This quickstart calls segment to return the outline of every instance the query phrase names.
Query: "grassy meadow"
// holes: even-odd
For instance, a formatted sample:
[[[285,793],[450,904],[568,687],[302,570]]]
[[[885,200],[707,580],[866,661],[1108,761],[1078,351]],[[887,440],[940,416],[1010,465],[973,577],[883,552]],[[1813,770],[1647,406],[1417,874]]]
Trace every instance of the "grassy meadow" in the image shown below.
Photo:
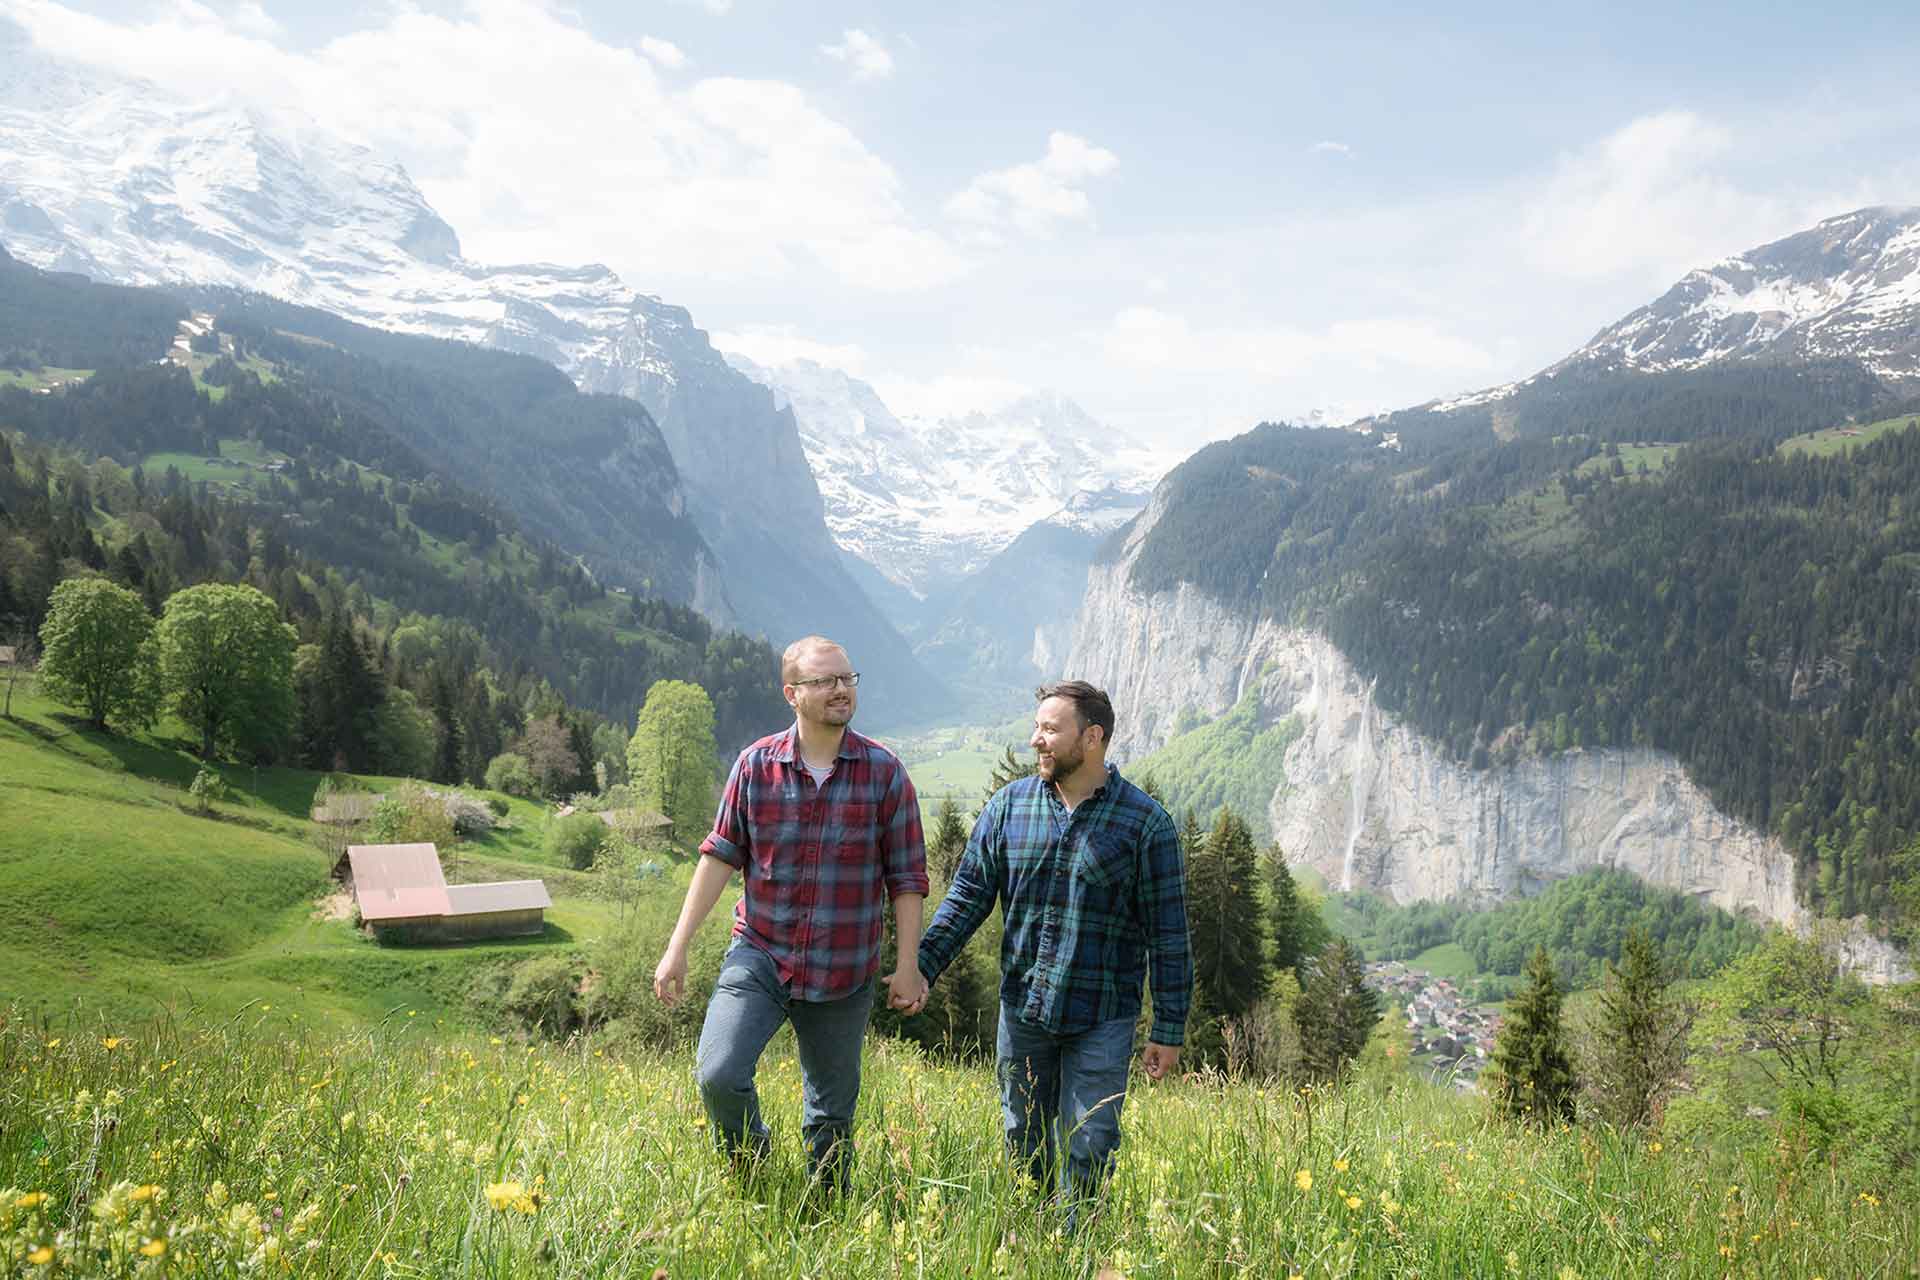
[[[798,1145],[798,1072],[778,1041],[760,1075],[777,1149],[767,1168],[745,1179],[726,1173],[708,1142],[685,1044],[619,1056],[580,1040],[562,1046],[437,1032],[417,1018],[391,1017],[351,1034],[321,1035],[257,1005],[224,1020],[51,1026],[11,1010],[0,1034],[0,1275],[661,1276],[1342,1276],[1399,1277],[1910,1276],[1920,1258],[1920,1223],[1908,1208],[1836,1179],[1790,1140],[1745,1160],[1582,1128],[1539,1136],[1490,1122],[1478,1100],[1401,1078],[1370,1077],[1338,1092],[1287,1092],[1191,1080],[1134,1084],[1118,1171],[1093,1226],[1072,1239],[1004,1166],[990,1071],[931,1062],[895,1042],[870,1043],[854,1187],[844,1200],[809,1200]]]
[[[317,776],[295,770],[224,770],[235,794],[208,819],[191,813],[183,788],[196,767],[173,724],[131,739],[94,734],[24,687],[0,727],[0,973],[0,1276],[675,1277],[1579,1277],[1920,1276],[1920,1218],[1894,1188],[1852,1182],[1781,1124],[1775,1141],[1722,1150],[1586,1127],[1539,1135],[1491,1121],[1483,1101],[1409,1071],[1403,1045],[1384,1035],[1360,1077],[1339,1091],[1306,1092],[1198,1076],[1134,1085],[1118,1172],[1091,1227],[1074,1238],[1006,1166],[991,1067],[935,1061],[905,1042],[869,1038],[853,1192],[826,1204],[809,1197],[798,1140],[799,1072],[788,1032],[776,1037],[760,1074],[776,1155],[750,1178],[728,1173],[711,1147],[693,1083],[691,1019],[552,1040],[489,1025],[474,990],[530,957],[586,957],[623,914],[666,936],[685,872],[651,878],[638,900],[614,901],[598,878],[549,865],[537,805],[513,801],[510,827],[460,849],[457,878],[542,876],[556,899],[545,937],[509,943],[382,949],[328,909],[327,861],[303,816]],[[703,951],[725,942],[718,918],[702,932]]]

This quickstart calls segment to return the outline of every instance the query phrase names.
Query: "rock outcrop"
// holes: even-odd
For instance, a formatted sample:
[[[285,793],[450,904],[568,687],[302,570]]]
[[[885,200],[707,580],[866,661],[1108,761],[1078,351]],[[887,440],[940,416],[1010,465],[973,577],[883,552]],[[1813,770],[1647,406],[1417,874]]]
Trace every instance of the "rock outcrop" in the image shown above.
[[[1313,866],[1331,885],[1373,890],[1399,901],[1458,898],[1487,904],[1533,893],[1551,882],[1596,867],[1616,867],[1736,913],[1802,929],[1808,922],[1795,897],[1793,857],[1778,840],[1720,811],[1671,755],[1644,749],[1575,751],[1478,771],[1448,757],[1437,745],[1374,706],[1370,685],[1324,636],[1230,608],[1190,586],[1145,596],[1129,590],[1127,574],[1141,541],[1159,512],[1158,497],[1127,536],[1119,558],[1092,568],[1067,672],[1108,688],[1117,709],[1115,759],[1138,759],[1167,741],[1182,718],[1219,716],[1253,690],[1265,721],[1297,716],[1302,729],[1284,757],[1285,780],[1269,801],[1269,825],[1291,860]],[[1912,976],[1911,962],[1855,924],[1848,948],[1849,963],[1882,981]]]

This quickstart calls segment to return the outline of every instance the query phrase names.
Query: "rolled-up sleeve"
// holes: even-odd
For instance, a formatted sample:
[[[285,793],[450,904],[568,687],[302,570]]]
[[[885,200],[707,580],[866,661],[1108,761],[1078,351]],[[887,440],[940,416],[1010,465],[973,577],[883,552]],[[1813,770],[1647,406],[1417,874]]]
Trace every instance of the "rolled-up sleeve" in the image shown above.
[[[1167,1046],[1182,1046],[1191,1002],[1193,975],[1186,900],[1186,870],[1178,836],[1170,819],[1162,812],[1156,813],[1143,832],[1143,863],[1139,880],[1142,914],[1149,931],[1149,976],[1152,1006],[1151,1041]]]
[[[929,888],[923,832],[917,796],[905,767],[895,764],[882,804],[880,814],[883,875],[889,899],[905,894],[927,895]]]
[[[744,868],[751,846],[749,815],[749,785],[748,752],[742,752],[733,765],[720,799],[712,829],[700,845],[699,852],[716,858],[737,870]]]

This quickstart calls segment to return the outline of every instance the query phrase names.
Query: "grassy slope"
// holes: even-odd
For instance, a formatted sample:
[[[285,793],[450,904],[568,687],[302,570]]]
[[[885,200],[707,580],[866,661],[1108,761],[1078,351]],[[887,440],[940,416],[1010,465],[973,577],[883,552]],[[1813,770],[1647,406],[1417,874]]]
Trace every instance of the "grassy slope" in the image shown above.
[[[621,1057],[591,1045],[543,1046],[437,1034],[404,1017],[354,1037],[305,1036],[276,1009],[234,1024],[112,1028],[113,1043],[0,1017],[0,1114],[27,1118],[0,1130],[0,1259],[53,1241],[61,1275],[135,1275],[142,1243],[164,1238],[170,1273],[479,1277],[1096,1277],[1632,1277],[1915,1276],[1920,1220],[1902,1187],[1862,1185],[1797,1146],[1762,1144],[1747,1157],[1672,1135],[1622,1137],[1591,1127],[1542,1135],[1490,1121],[1484,1104],[1383,1069],[1340,1092],[1230,1087],[1195,1078],[1133,1083],[1116,1174],[1103,1210],[1083,1234],[1062,1238],[1005,1169],[991,1069],[930,1062],[896,1043],[868,1042],[852,1194],[822,1207],[806,1203],[798,1147],[799,1079],[791,1051],[776,1044],[758,1081],[776,1142],[767,1168],[749,1187],[724,1177],[703,1125],[688,1044]],[[91,1206],[99,1230],[90,1249],[59,1232]],[[229,1269],[229,1259],[285,1248],[293,1265]],[[208,1193],[255,1209],[273,1230],[249,1231],[250,1213],[216,1213]]]
[[[195,1005],[220,1013],[257,1001],[312,1021],[349,1026],[376,1020],[397,1008],[460,1023],[466,990],[479,969],[537,953],[571,950],[604,934],[615,909],[590,894],[588,878],[552,869],[541,845],[540,807],[513,800],[512,827],[462,849],[456,879],[545,878],[555,899],[546,936],[531,940],[415,949],[381,949],[340,920],[315,918],[316,904],[328,888],[328,859],[309,839],[305,812],[318,776],[301,770],[221,767],[234,796],[211,820],[182,811],[183,789],[199,766],[176,737],[99,735],[81,729],[53,703],[16,689],[13,718],[0,723],[0,899],[10,907],[0,941],[0,992],[50,1016],[84,1008],[84,1017],[129,1018]]]

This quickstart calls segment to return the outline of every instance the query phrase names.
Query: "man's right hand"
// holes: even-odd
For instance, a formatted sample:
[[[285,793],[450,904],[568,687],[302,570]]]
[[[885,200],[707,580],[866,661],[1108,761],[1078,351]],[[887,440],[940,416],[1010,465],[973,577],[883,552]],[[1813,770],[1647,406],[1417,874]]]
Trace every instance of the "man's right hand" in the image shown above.
[[[664,1004],[670,1007],[677,1003],[683,994],[688,968],[687,958],[684,950],[670,945],[660,960],[656,968],[653,985],[655,995]]]

